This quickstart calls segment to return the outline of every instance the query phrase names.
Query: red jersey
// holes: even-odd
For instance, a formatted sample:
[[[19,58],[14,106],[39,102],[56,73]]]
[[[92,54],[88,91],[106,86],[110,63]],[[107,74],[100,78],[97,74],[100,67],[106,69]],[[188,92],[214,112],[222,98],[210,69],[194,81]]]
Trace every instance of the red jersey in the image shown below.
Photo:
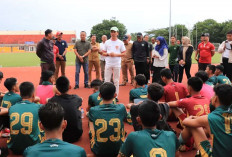
[[[164,87],[164,94],[162,99],[160,99],[166,102],[175,101],[176,101],[187,97],[188,93],[187,89],[184,84],[175,82],[172,82],[170,83],[165,86]]]
[[[185,108],[187,112],[187,115],[190,116],[197,116],[208,115],[210,113],[209,104],[209,100],[203,96],[202,97],[199,93],[199,95],[195,95],[189,98],[182,99],[178,101],[177,102],[178,107],[183,108]]]
[[[53,46],[54,58],[54,63],[56,63],[56,57],[59,52],[59,48],[55,45]]]
[[[213,51],[215,51],[215,47],[212,43],[208,42],[206,44],[203,42],[202,42],[198,45],[198,49],[200,53],[199,63],[211,63],[212,54],[210,53]]]

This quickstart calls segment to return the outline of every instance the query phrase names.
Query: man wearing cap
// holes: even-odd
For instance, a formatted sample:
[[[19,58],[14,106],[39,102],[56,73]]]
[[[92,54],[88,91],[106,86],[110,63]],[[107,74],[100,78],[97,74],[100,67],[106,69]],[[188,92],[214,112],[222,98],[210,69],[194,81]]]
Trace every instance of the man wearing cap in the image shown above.
[[[105,56],[101,55],[100,56],[100,62],[101,72],[101,76],[104,83],[104,79],[105,65]],[[99,53],[101,54],[103,50],[105,43],[107,40],[107,36],[106,35],[102,35],[102,39],[101,37],[102,41],[102,43],[100,43],[100,48]]]
[[[59,74],[59,70],[61,66],[61,75],[64,76],[65,76],[66,59],[66,56],[65,56],[67,52],[68,45],[66,41],[64,40],[62,40],[63,33],[59,31],[56,34],[57,40],[55,44],[59,49],[59,56],[56,57],[56,64],[55,79],[57,79]]]
[[[140,33],[137,33],[137,41],[135,41],[133,42],[132,51],[132,57],[134,60],[135,65],[136,75],[140,74],[144,74],[146,77],[146,68],[147,64],[149,61],[149,52],[148,43],[145,41],[143,41],[142,33],[138,32]],[[149,78],[146,78],[146,85],[148,82]]]
[[[126,50],[125,54],[122,58],[121,66],[123,78],[123,82],[122,82],[121,86],[125,86],[127,81],[128,76],[127,73],[128,69],[131,77],[131,84],[133,84],[134,76],[133,62],[132,55],[132,46],[133,44],[129,42],[129,39],[127,35],[126,34],[123,38],[123,40]]]
[[[74,52],[76,56],[76,66],[75,81],[75,85],[74,89],[78,89],[79,87],[79,75],[81,66],[83,66],[84,76],[84,86],[85,88],[89,88],[88,83],[88,56],[91,52],[91,46],[90,42],[86,40],[86,33],[85,31],[81,31],[80,34],[80,38],[81,40],[76,41],[75,45],[74,46]]]
[[[37,46],[36,51],[37,56],[40,58],[41,64],[41,75],[42,73],[42,72],[50,70],[50,71],[55,72],[54,56],[53,49],[53,44],[54,46],[52,39],[53,38],[53,34],[51,29],[47,29],[45,32],[45,36],[42,40],[38,42]],[[42,84],[42,80],[40,77],[40,84]]]
[[[124,44],[121,40],[118,39],[118,31],[119,31],[117,27],[112,27],[110,30],[111,38],[105,42],[105,45],[102,52],[103,55],[106,56],[105,75],[105,82],[110,82],[112,74],[113,74],[113,76],[114,84],[116,88],[116,93],[118,97],[119,91],[119,83],[120,75],[121,61],[121,57],[123,57],[126,50]],[[117,99],[116,99],[117,101],[119,100]]]
[[[202,41],[198,46],[198,49],[195,56],[195,59],[198,60],[198,56],[197,58],[198,52],[200,56],[199,59],[198,66],[198,70],[202,70],[205,71],[208,64],[209,66],[211,63],[212,56],[215,54],[215,46],[211,43],[209,41],[209,33],[204,33],[204,35],[202,35],[203,39],[203,43]]]
[[[99,43],[96,42],[96,35],[92,35],[91,38],[91,48],[92,46],[91,52],[88,57],[89,61],[88,71],[89,79],[89,83],[91,83],[92,79],[92,75],[91,75],[93,67],[93,65],[96,71],[96,79],[100,79],[100,65],[99,54],[99,50],[100,46]]]

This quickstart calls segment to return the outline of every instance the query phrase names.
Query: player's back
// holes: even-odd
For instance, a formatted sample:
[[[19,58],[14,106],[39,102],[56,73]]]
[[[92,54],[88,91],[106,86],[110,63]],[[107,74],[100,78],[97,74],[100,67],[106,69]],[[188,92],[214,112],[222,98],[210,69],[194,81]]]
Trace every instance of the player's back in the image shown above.
[[[117,155],[121,145],[124,140],[125,134],[123,121],[126,117],[126,110],[123,104],[104,104],[102,105],[96,106],[91,108],[89,112],[89,118],[92,123],[93,121],[94,130],[90,129],[91,143],[91,149],[95,154],[100,155]]]
[[[218,84],[227,84],[231,85],[231,83],[228,77],[227,77],[222,74],[217,76]]]
[[[147,87],[141,87],[137,88],[130,90],[129,97],[129,99],[132,103],[134,100],[135,99],[147,99]]]
[[[218,82],[217,77],[215,75],[211,77],[206,81],[207,82],[205,83],[211,85],[208,83],[213,83],[211,84],[216,85]]]
[[[186,88],[184,84],[175,82],[172,82],[170,83],[165,86],[164,87],[164,95],[162,99],[164,99],[165,102],[176,101],[180,99],[186,98],[188,94],[187,88]]]
[[[8,142],[8,148],[9,148],[16,154],[22,154],[25,148],[40,142],[41,138],[40,129],[38,125],[39,123],[38,111],[41,106],[40,104],[30,103],[32,102],[26,101],[22,101],[18,103],[17,103],[9,109],[10,123],[10,139]]]
[[[6,108],[10,109],[9,108],[14,105],[18,102],[22,100],[21,96],[18,94],[11,91],[9,92],[8,92],[4,95],[1,106],[5,108]]]
[[[120,151],[120,153],[125,154],[123,155],[128,156],[132,155],[138,157],[148,157],[155,156],[174,157],[175,153],[179,146],[179,143],[176,136],[173,132],[154,129],[145,129],[145,130],[133,132],[129,134],[125,142]]]
[[[66,157],[64,156],[71,157],[86,157],[86,154],[84,149],[80,147],[63,141],[58,139],[49,139],[41,143],[37,144],[33,146],[28,147],[24,152],[24,156],[27,157],[53,157],[51,156],[58,157]]]
[[[208,115],[208,119],[210,127],[211,133],[213,136],[213,156],[217,157],[222,156],[227,156],[232,154],[232,147],[231,143],[232,139],[232,116],[232,111],[230,107],[222,106],[218,106],[213,112]]]
[[[55,94],[54,95],[54,91],[53,87],[54,88],[52,84],[47,84],[45,85],[39,85],[36,90],[36,97],[37,95],[40,99],[40,103],[42,104],[46,104],[47,103],[47,99],[50,98],[52,98]]]
[[[200,92],[200,94],[208,99],[210,103],[211,98],[215,95],[214,94],[213,87],[205,83],[204,83]]]
[[[88,105],[92,107],[94,106],[101,105],[103,104],[103,100],[102,99],[99,95],[100,92],[98,91],[89,96]],[[116,104],[116,100],[114,98],[113,103],[114,104]]]

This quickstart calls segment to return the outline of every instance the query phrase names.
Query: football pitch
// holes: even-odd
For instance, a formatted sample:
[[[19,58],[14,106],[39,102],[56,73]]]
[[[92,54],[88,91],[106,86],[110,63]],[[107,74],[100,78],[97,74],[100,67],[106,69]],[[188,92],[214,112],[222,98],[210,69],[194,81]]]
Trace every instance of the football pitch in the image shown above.
[[[0,67],[23,67],[38,66],[40,65],[40,61],[35,52],[28,52],[24,53],[0,53]],[[73,66],[74,64],[75,66],[75,56],[74,52],[68,52],[66,56],[67,60],[67,65]],[[220,63],[221,54],[217,53],[213,56],[212,60],[212,64],[215,64]],[[197,63],[194,58],[195,54],[196,53],[193,53],[192,58],[193,64],[195,64]]]

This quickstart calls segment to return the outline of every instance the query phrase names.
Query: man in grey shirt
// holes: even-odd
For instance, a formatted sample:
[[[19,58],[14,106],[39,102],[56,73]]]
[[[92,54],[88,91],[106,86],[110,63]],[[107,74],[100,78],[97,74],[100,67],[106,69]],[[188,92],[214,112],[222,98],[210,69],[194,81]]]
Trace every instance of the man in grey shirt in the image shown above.
[[[74,89],[80,88],[79,87],[79,75],[81,66],[83,66],[84,76],[84,86],[85,88],[89,88],[88,83],[88,56],[91,52],[91,45],[89,41],[86,41],[86,33],[85,31],[81,31],[80,35],[80,39],[82,39],[77,41],[76,42],[74,46],[74,52],[76,56],[76,66],[75,81],[75,85]]]
[[[36,51],[37,56],[40,58],[41,64],[41,75],[42,73],[43,72],[49,70],[53,72],[55,72],[54,56],[53,47],[54,45],[51,39],[52,39],[53,35],[52,30],[48,29],[45,32],[45,36],[42,40],[38,42],[37,46]],[[40,84],[42,84],[42,80],[40,77]]]

